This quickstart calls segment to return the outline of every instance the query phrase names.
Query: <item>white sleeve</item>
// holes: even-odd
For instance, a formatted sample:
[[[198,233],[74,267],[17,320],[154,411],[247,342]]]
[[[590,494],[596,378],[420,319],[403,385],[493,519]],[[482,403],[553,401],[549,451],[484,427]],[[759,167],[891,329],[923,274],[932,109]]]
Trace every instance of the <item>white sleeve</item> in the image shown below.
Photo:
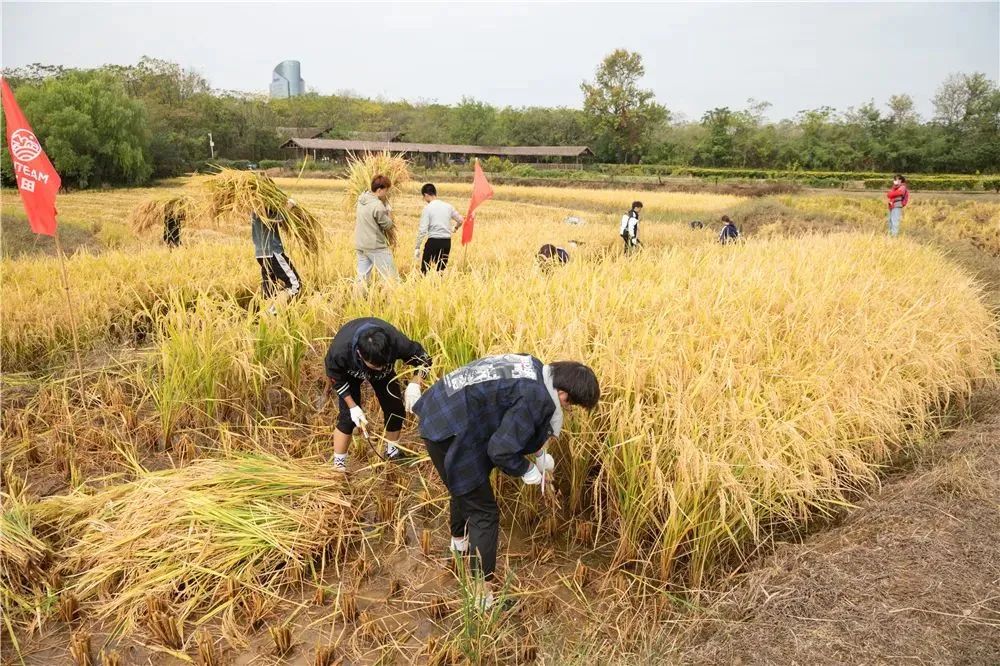
[[[459,225],[464,224],[464,219],[462,215],[451,205],[451,219],[459,223]]]
[[[631,216],[627,215],[623,215],[621,220],[620,231],[620,235],[625,233],[625,232],[628,227]]]
[[[415,250],[420,250],[422,239],[427,235],[429,231],[430,218],[426,205],[421,214],[421,216],[415,243]]]

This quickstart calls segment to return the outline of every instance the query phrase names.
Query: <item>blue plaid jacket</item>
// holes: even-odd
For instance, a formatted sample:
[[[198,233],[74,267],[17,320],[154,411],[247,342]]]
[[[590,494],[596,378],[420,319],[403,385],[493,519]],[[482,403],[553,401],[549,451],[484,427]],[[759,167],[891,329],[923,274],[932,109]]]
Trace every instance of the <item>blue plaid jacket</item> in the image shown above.
[[[414,411],[420,418],[420,433],[424,439],[440,443],[454,437],[445,457],[446,484],[452,495],[461,495],[472,491],[488,481],[492,468],[498,467],[507,474],[519,477],[527,472],[531,463],[522,456],[538,451],[552,434],[550,422],[556,407],[544,383],[541,361],[531,356],[510,354],[483,358],[454,371],[431,386],[414,406]]]

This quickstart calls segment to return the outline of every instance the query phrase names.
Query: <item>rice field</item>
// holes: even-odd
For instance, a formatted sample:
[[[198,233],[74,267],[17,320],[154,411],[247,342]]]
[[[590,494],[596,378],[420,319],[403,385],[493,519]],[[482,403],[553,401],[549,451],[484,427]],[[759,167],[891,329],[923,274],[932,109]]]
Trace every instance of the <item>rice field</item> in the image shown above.
[[[136,235],[123,223],[129,210],[146,198],[178,194],[198,184],[181,180],[153,189],[63,195],[59,202],[62,224],[113,228],[120,241],[68,260],[72,303],[84,364],[81,376],[72,359],[71,317],[53,257],[3,259],[0,349],[3,365],[4,510],[0,554],[5,646],[31,663],[112,663],[111,652],[154,663],[274,663],[424,663],[626,662],[644,635],[680,617],[705,592],[775,540],[821,526],[876,487],[882,474],[964,415],[968,398],[980,387],[998,382],[1000,339],[981,284],[928,243],[882,237],[875,205],[826,196],[781,197],[786,208],[846,220],[856,231],[788,235],[773,227],[733,247],[715,243],[717,229],[691,230],[685,221],[731,214],[750,202],[728,195],[505,187],[478,210],[474,244],[454,252],[447,272],[422,278],[411,253],[420,210],[419,183],[410,183],[392,202],[400,233],[395,255],[403,281],[361,293],[353,287],[353,220],[344,213],[344,182],[279,179],[277,184],[316,215],[325,238],[316,257],[288,243],[306,286],[300,298],[263,317],[249,231],[236,225],[184,232],[184,247],[167,251],[155,230]],[[553,451],[557,461],[554,497],[502,477],[495,480],[503,516],[501,573],[517,614],[476,611],[462,572],[447,558],[446,496],[409,421],[402,442],[421,456],[411,467],[387,467],[359,440],[351,451],[359,470],[347,484],[329,474],[335,408],[316,409],[326,345],[342,321],[367,314],[384,318],[423,343],[433,357],[435,378],[481,355],[522,350],[546,360],[579,359],[595,368],[605,397],[593,415],[573,415]],[[966,241],[1000,219],[998,203],[917,202],[904,220],[925,233]],[[643,252],[623,258],[617,233],[619,216],[635,198],[644,200]],[[543,243],[570,246],[571,263],[552,271],[539,270],[533,255]],[[462,212],[470,188],[442,184],[438,193]]]

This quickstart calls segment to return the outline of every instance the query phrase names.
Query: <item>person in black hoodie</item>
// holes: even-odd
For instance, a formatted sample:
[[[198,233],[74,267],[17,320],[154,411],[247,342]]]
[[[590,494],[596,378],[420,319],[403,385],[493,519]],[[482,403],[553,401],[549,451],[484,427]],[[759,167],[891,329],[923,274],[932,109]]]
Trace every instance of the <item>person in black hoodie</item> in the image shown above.
[[[545,473],[555,468],[553,457],[544,452],[531,461],[524,456],[537,453],[550,437],[558,436],[562,426],[564,409],[576,405],[592,410],[599,401],[600,389],[596,374],[583,363],[563,361],[545,365],[532,355],[508,354],[483,358],[455,370],[434,384],[412,409],[420,418],[420,432],[435,467],[450,493],[450,526],[452,550],[457,553],[473,553],[472,568],[487,585],[481,600],[483,606],[493,605],[488,586],[494,577],[499,533],[499,513],[490,481],[494,466],[529,485],[541,484]]]
[[[721,219],[724,225],[719,237],[719,242],[723,244],[729,244],[737,241],[740,237],[740,233],[734,222],[727,216],[723,215]]]
[[[386,448],[385,453],[386,459],[397,460],[404,456],[396,445],[399,441],[405,413],[412,410],[420,395],[420,381],[425,378],[432,361],[421,344],[408,338],[390,324],[377,318],[359,318],[346,323],[333,338],[325,359],[327,381],[326,396],[335,391],[339,400],[339,415],[334,435],[334,468],[346,472],[348,448],[355,428],[360,427],[367,433],[367,419],[360,405],[362,382],[366,380],[371,384],[384,415]],[[400,383],[395,368],[396,361],[401,361],[408,365],[419,368],[417,376],[411,379],[405,391],[400,391]]]

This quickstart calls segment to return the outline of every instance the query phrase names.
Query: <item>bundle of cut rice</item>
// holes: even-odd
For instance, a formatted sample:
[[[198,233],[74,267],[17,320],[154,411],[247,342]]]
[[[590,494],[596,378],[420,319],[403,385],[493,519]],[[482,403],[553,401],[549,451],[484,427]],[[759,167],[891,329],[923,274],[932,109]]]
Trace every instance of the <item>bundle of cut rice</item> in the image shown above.
[[[322,228],[318,218],[301,204],[289,205],[290,197],[266,174],[223,168],[217,173],[204,180],[202,184],[207,195],[202,204],[202,214],[212,219],[230,219],[249,221],[254,213],[267,225],[277,224],[280,230],[302,245],[309,253],[317,253],[320,244]]]
[[[172,218],[182,225],[196,216],[198,208],[193,200],[189,196],[181,195],[151,199],[140,203],[131,210],[126,221],[136,234],[144,233],[150,230],[162,228],[168,218]]]
[[[325,462],[288,460],[273,456],[261,455],[222,460],[207,459],[194,462],[185,467],[143,474],[134,481],[92,492],[45,498],[35,506],[38,517],[65,541],[59,571],[68,588],[82,601],[94,603],[99,618],[114,618],[121,629],[128,634],[143,616],[147,597],[162,599],[182,621],[191,615],[213,615],[245,602],[248,594],[275,596],[283,585],[295,582],[323,554],[336,560],[350,541],[362,538],[356,512],[347,497],[345,481]]]
[[[389,179],[391,186],[386,196],[386,204],[391,203],[393,197],[401,191],[402,186],[410,182],[412,178],[407,160],[400,154],[394,154],[388,151],[374,152],[366,152],[359,156],[353,153],[348,155],[348,166],[347,185],[344,201],[344,213],[353,217],[359,196],[370,189],[372,180],[378,175],[384,175]],[[386,235],[391,246],[396,245],[398,218],[397,223]]]

